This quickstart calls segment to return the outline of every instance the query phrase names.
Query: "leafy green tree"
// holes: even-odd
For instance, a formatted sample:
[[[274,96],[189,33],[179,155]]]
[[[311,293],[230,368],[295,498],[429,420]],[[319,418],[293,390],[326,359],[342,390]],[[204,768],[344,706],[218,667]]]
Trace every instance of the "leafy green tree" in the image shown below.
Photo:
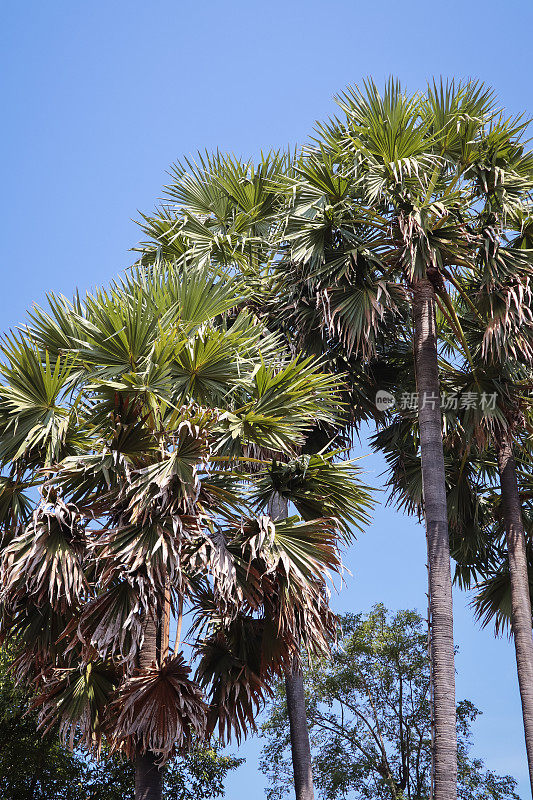
[[[431,759],[430,670],[426,621],[415,611],[388,612],[382,605],[376,605],[368,615],[346,615],[341,620],[342,633],[332,657],[310,662],[306,670],[307,706],[313,752],[315,783],[323,800],[339,800],[352,797],[368,800],[426,800],[431,797]],[[461,800],[516,800],[516,782],[509,776],[499,776],[485,768],[481,759],[471,757],[471,724],[480,712],[468,700],[457,704],[458,764],[458,794]],[[278,692],[262,731],[267,741],[262,754],[262,770],[270,779],[269,799],[276,800],[284,796],[290,785],[291,764],[288,760],[289,732],[287,708],[282,692]]]
[[[205,746],[194,749],[185,756],[172,759],[164,768],[162,776],[162,800],[210,800],[224,796],[224,781],[229,772],[236,769],[244,760],[220,753],[218,746]],[[133,764],[121,757],[104,752],[99,760],[84,761],[85,777],[83,800],[135,800],[135,768]]]
[[[6,647],[0,649],[0,796],[6,800],[47,800],[52,797],[62,800],[82,800],[81,790],[85,773],[83,763],[61,744],[56,732],[50,732],[43,736],[37,730],[36,713],[28,714],[28,691],[15,686],[9,668],[12,658]]]

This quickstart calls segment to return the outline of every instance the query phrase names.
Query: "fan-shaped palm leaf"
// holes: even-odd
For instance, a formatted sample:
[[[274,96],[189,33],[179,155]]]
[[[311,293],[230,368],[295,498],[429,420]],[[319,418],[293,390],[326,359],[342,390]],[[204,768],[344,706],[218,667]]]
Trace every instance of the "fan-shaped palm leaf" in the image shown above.
[[[151,752],[158,755],[163,763],[177,752],[184,753],[191,749],[195,741],[202,740],[205,732],[206,708],[202,695],[196,684],[190,678],[190,668],[186,664],[181,653],[168,658],[160,667],[145,669],[124,682],[109,710],[110,728],[114,746],[123,750],[131,756],[138,752]]]

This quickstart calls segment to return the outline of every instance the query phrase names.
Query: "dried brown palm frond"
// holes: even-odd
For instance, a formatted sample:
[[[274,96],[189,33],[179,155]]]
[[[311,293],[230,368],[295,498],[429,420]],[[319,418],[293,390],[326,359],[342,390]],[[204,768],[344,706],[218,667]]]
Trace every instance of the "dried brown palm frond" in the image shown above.
[[[282,582],[277,591],[278,601],[274,608],[272,618],[277,627],[278,635],[284,638],[293,637],[307,652],[319,655],[327,655],[336,637],[338,628],[336,615],[332,612],[329,606],[329,597],[324,585],[318,582],[311,584],[296,596]]]
[[[183,547],[182,554],[187,564],[189,573],[193,576],[210,576],[212,585],[213,598],[216,602],[217,609],[226,609],[240,602],[243,593],[239,591],[237,575],[237,567],[234,555],[228,547],[227,539],[219,529],[211,532],[205,532]]]
[[[118,691],[108,713],[108,733],[114,748],[122,750],[131,758],[136,752],[152,752],[159,756],[162,764],[176,753],[184,753],[191,749],[195,741],[202,740],[205,734],[207,710],[200,688],[190,678],[190,670],[181,653],[166,659],[161,666],[145,669],[125,681]]]
[[[4,550],[2,561],[2,595],[8,597],[24,589],[37,605],[48,602],[57,610],[65,611],[79,601],[85,593],[87,585],[83,569],[83,561],[86,551],[85,533],[76,509],[55,497],[53,503],[42,503],[36,510],[30,523],[20,535],[14,538]]]
[[[107,514],[116,502],[119,490],[130,474],[131,468],[127,458],[120,452],[106,448],[100,452],[92,452],[65,459],[56,469],[55,480],[65,496],[69,496],[79,509],[88,516],[94,518]]]
[[[94,547],[101,571],[101,583],[104,585],[126,572],[131,575],[146,575],[145,592],[161,592],[165,587],[168,580],[173,585],[180,585],[183,579],[182,572],[185,565],[183,546],[199,534],[198,522],[195,516],[187,515],[172,519],[168,517],[144,523],[123,524],[105,529],[95,538]]]
[[[102,658],[111,657],[118,658],[131,664],[143,643],[143,618],[148,612],[148,598],[144,590],[144,583],[133,576],[127,576],[115,581],[103,589],[99,595],[84,606],[77,628],[77,634],[82,643],[95,649]]]
[[[168,516],[174,518],[191,511],[200,491],[198,469],[207,462],[210,452],[208,432],[189,421],[182,421],[173,432],[169,442],[169,447],[158,461],[132,473],[130,483],[124,485],[120,495],[132,523],[143,522],[155,516]]]
[[[244,622],[240,620],[219,629],[208,639],[201,643],[197,649],[200,659],[196,675],[199,684],[208,694],[210,703],[207,730],[208,735],[212,734],[217,727],[221,741],[229,741],[233,731],[239,743],[249,730],[256,731],[255,719],[266,699],[272,692],[267,682],[268,672],[263,670],[262,655],[262,647],[264,630],[262,621],[248,618]]]

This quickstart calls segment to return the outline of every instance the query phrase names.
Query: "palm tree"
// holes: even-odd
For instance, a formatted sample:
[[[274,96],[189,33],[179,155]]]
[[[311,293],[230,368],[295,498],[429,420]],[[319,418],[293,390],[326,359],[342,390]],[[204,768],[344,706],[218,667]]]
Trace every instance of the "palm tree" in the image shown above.
[[[353,218],[353,178],[336,172],[336,162],[321,150],[320,156],[303,157],[296,165],[277,156],[263,161],[256,171],[251,164],[220,157],[175,168],[175,181],[167,189],[167,199],[178,204],[178,209],[168,204],[156,217],[145,217],[143,227],[150,240],[140,247],[144,260],[149,262],[159,253],[172,254],[178,245],[181,257],[203,261],[207,259],[226,266],[231,262],[238,271],[242,269],[242,253],[253,247],[255,269],[245,273],[252,285],[251,302],[270,327],[281,331],[291,345],[326,356],[333,371],[348,368],[352,380],[349,387],[350,400],[358,393],[361,369],[356,367],[360,350],[366,358],[372,354],[384,332],[389,336],[399,320],[394,318],[405,303],[405,294],[394,284],[383,280],[379,259],[370,255],[367,241],[358,257],[358,271],[362,273],[361,284],[354,289],[348,277],[350,307],[343,309],[346,272],[344,261],[351,258],[361,233],[354,231],[361,223]],[[291,673],[287,678],[288,694],[297,704],[290,716],[292,738],[303,743],[293,749],[295,781],[298,800],[313,797],[308,738],[302,707],[303,690],[298,673]],[[368,407],[361,406],[359,395],[351,410],[352,420],[368,417]],[[335,297],[330,298],[322,288],[328,277],[340,285]],[[282,239],[290,241],[288,256],[279,265],[278,253]],[[323,309],[331,308],[336,299],[339,306],[324,325]],[[350,313],[361,328],[351,322],[353,336],[344,319]],[[287,203],[288,191],[297,198],[296,203]],[[289,214],[289,225],[279,225]],[[256,216],[261,216],[261,226],[255,224]],[[320,269],[320,283],[315,280]],[[321,217],[324,207],[329,211]]]
[[[503,243],[510,230],[501,236],[500,252],[494,255],[508,266],[514,264],[506,283],[495,284],[496,272],[492,270],[492,285],[489,294],[481,270],[470,277],[454,300],[471,359],[460,359],[453,341],[454,330],[447,328],[454,363],[443,364],[448,410],[444,414],[444,445],[448,515],[453,555],[457,562],[456,579],[463,587],[480,586],[475,605],[485,624],[495,617],[497,631],[508,618],[514,636],[528,760],[530,764],[530,722],[532,714],[529,679],[533,663],[529,566],[530,556],[525,536],[522,496],[527,496],[526,482],[530,459],[529,432],[532,337],[527,256],[516,249],[515,243]],[[390,471],[390,485],[399,502],[412,512],[422,507],[417,419],[411,414],[404,414],[375,435],[374,445],[386,453]],[[523,475],[516,469],[515,452],[523,466]],[[404,369],[404,390],[409,388],[405,378],[411,370]],[[487,249],[481,252],[484,268]],[[487,340],[495,342],[495,347],[486,347]],[[496,240],[492,228],[491,243]],[[494,484],[499,483],[499,494]]]
[[[531,188],[531,157],[524,153],[519,141],[522,126],[501,120],[491,92],[476,84],[430,86],[424,95],[407,96],[396,81],[390,81],[382,96],[371,81],[363,89],[350,89],[338,100],[344,116],[318,128],[318,141],[297,168],[301,179],[294,183],[295,202],[289,212],[285,236],[290,246],[280,269],[294,285],[297,276],[311,284],[324,310],[325,323],[343,337],[348,350],[358,349],[364,356],[373,351],[400,293],[412,305],[412,338],[419,403],[418,422],[428,552],[435,729],[435,795],[438,800],[456,797],[456,753],[453,626],[450,558],[440,396],[437,306],[454,321],[448,286],[456,286],[458,276],[475,268],[481,235],[471,224],[488,186],[500,182],[515,194],[526,198]],[[461,341],[461,330],[455,323],[456,334]]]
[[[327,604],[326,570],[339,571],[337,519],[292,516],[278,523],[253,511],[251,496],[273,456],[294,458],[313,425],[334,421],[338,390],[334,379],[320,371],[312,360],[291,357],[250,313],[228,313],[242,302],[240,281],[216,276],[210,269],[159,264],[134,272],[108,289],[70,302],[52,295],[48,310],[34,309],[24,333],[3,340],[0,457],[8,474],[2,481],[2,636],[15,636],[19,651],[15,667],[19,680],[35,677],[43,727],[59,724],[61,735],[72,744],[78,731],[87,747],[98,750],[102,739],[136,761],[136,798],[160,800],[162,762],[218,728],[222,737],[245,735],[268,691],[271,679],[284,671],[301,642],[309,650],[326,650],[335,625]],[[195,615],[188,638],[199,660],[194,678],[181,653],[179,634],[173,649],[169,640],[169,617],[176,610],[180,623],[187,608]],[[39,488],[40,500],[35,504],[29,498]]]
[[[533,792],[533,649],[530,586],[528,568],[529,561],[516,458],[527,463],[529,459],[529,444],[527,440],[531,413],[529,393],[532,354],[531,302],[528,277],[520,281],[520,271],[516,268],[506,286],[499,285],[488,299],[484,283],[469,281],[468,289],[476,307],[476,314],[469,308],[464,310],[465,316],[464,324],[471,351],[479,367],[473,374],[468,364],[456,378],[456,385],[464,391],[473,391],[476,383],[477,392],[494,400],[487,409],[472,409],[464,413],[462,422],[467,442],[472,433],[493,447],[492,456],[497,468],[500,492],[493,538],[498,541],[498,532],[504,532],[505,548],[503,559],[506,563],[510,587],[510,620],[515,646],[518,678],[521,698],[531,786]],[[507,260],[521,258],[512,244],[501,250]],[[497,347],[485,348],[487,338],[498,339]],[[495,564],[490,562],[485,573],[494,576]],[[498,305],[506,310],[502,316],[495,312]],[[480,607],[488,620],[487,610],[483,611],[483,592]],[[505,326],[505,335],[497,330]]]
[[[410,339],[415,356],[415,373],[420,402],[418,412],[419,443],[422,461],[423,502],[428,544],[435,724],[436,799],[456,797],[456,750],[451,577],[438,361],[437,310],[450,317],[456,338],[466,344],[449,297],[461,276],[476,268],[479,253],[487,242],[484,224],[478,225],[487,205],[528,198],[531,187],[531,158],[520,143],[522,124],[504,120],[490,90],[476,83],[432,85],[425,94],[408,95],[391,79],[382,96],[370,80],[363,89],[350,89],[338,100],[344,118],[319,126],[316,143],[297,158],[265,158],[258,168],[219,157],[179,168],[166,196],[170,201],[159,215],[145,220],[145,230],[151,240],[142,247],[144,259],[175,246],[186,259],[211,259],[241,272],[245,251],[251,290],[249,302],[263,307],[269,326],[281,328],[288,340],[315,352],[328,353],[332,363],[352,366],[358,359],[369,363],[385,342]],[[405,320],[410,307],[413,322]]]
[[[464,447],[467,451],[473,435],[477,441],[491,442],[495,451],[511,586],[511,625],[514,637],[531,786],[533,792],[533,647],[526,541],[524,531],[515,457],[521,429],[529,415],[526,397],[530,380],[533,355],[532,337],[531,280],[532,275],[530,201],[533,176],[533,155],[525,150],[521,138],[525,125],[521,120],[498,119],[487,131],[475,167],[477,205],[469,223],[479,242],[474,266],[456,282],[458,315],[466,349],[461,374],[455,373],[456,391],[469,392],[480,400],[477,407],[468,407],[461,415]],[[493,404],[482,403],[484,398],[492,398]]]
[[[149,239],[136,248],[141,254],[141,263],[150,264],[158,257],[177,257],[200,263],[208,262],[243,273],[249,290],[245,301],[272,331],[280,335],[293,355],[301,351],[320,358],[322,365],[329,373],[346,375],[349,379],[343,381],[342,403],[343,413],[335,425],[313,429],[302,450],[314,458],[312,491],[317,495],[311,505],[317,514],[324,515],[322,504],[329,495],[336,497],[336,506],[328,510],[338,519],[344,519],[349,507],[348,482],[341,493],[330,485],[325,492],[317,476],[317,465],[324,463],[324,449],[335,443],[347,446],[346,427],[377,415],[374,400],[377,388],[388,385],[387,367],[379,361],[379,373],[346,354],[341,342],[322,327],[320,314],[313,310],[312,298],[305,297],[301,287],[295,285],[292,297],[284,297],[281,310],[275,272],[279,234],[287,201],[287,177],[292,174],[292,158],[278,153],[264,155],[256,168],[253,163],[221,155],[200,157],[198,161],[175,165],[171,171],[172,183],[166,187],[164,205],[155,215],[143,217],[142,228]],[[309,740],[305,711],[303,681],[299,664],[296,659],[285,675],[285,682],[293,747],[294,780],[297,800],[308,800],[314,796]],[[280,518],[287,515],[287,501],[295,502],[287,488],[295,485],[292,481],[284,485],[280,496],[275,490],[269,501],[274,504],[270,514]],[[308,472],[308,464],[305,471],[299,474],[297,485],[301,487]],[[328,467],[325,484],[335,473]],[[357,528],[355,515],[351,523]],[[312,503],[308,493],[306,503]],[[354,497],[356,505],[361,499]]]
[[[273,520],[288,518],[290,502],[294,505],[303,519],[312,519],[316,516],[337,519],[342,531],[344,543],[348,543],[353,536],[354,529],[359,529],[368,522],[367,511],[371,504],[367,488],[358,483],[359,471],[355,463],[346,462],[342,465],[334,461],[340,454],[335,451],[328,453],[306,454],[287,463],[274,463],[256,489],[256,497],[259,504],[267,504],[270,516]],[[304,684],[300,651],[294,655],[284,675],[291,744],[295,791],[297,800],[307,800],[314,798],[314,789],[311,752],[307,721]]]

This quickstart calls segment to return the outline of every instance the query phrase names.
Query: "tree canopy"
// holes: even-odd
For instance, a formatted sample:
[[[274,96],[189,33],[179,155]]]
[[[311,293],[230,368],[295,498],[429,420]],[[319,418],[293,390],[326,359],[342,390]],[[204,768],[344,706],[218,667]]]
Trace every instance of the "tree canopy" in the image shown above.
[[[341,634],[331,659],[312,660],[305,671],[308,718],[312,746],[315,782],[320,797],[326,800],[357,798],[361,800],[426,800],[430,799],[431,760],[430,669],[428,651],[427,622],[415,611],[388,612],[383,605],[377,605],[367,614],[347,614],[340,619]],[[516,782],[509,776],[500,776],[486,769],[482,761],[471,754],[472,740],[471,726],[480,712],[469,700],[463,700],[457,704],[458,758],[458,796],[463,800],[516,800]],[[269,707],[268,719],[261,729],[266,741],[262,754],[262,769],[270,781],[269,799],[277,800],[290,793],[291,775],[288,716],[284,692],[280,689]]]

